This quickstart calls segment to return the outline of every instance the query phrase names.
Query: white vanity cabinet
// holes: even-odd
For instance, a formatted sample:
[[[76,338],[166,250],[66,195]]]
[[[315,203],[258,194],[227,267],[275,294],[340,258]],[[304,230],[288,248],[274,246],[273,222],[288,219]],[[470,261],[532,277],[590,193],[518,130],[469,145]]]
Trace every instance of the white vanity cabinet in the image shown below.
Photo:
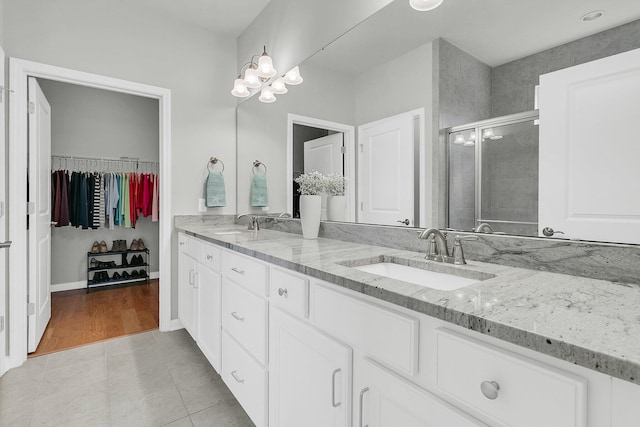
[[[221,333],[220,307],[221,303],[220,250],[213,245],[180,233],[178,237],[179,243],[178,280],[178,316],[182,324],[196,342],[215,370],[220,371]]]
[[[308,324],[274,307],[270,312],[269,425],[281,427],[350,427],[351,379],[351,349],[317,330]]]

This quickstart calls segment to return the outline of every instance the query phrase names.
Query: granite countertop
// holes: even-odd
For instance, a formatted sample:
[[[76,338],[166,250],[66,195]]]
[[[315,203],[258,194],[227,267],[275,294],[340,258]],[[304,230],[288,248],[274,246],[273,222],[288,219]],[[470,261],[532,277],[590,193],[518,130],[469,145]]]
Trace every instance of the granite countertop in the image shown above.
[[[195,224],[176,225],[177,229],[224,247],[412,310],[545,354],[640,385],[640,286],[471,261],[466,266],[453,266],[424,260],[424,254],[408,251],[328,239],[304,240],[301,235],[265,229],[255,232],[240,226]],[[465,276],[472,278],[491,277],[458,290],[440,291],[359,271],[348,266],[362,264],[362,259],[395,258],[409,264],[430,263],[434,271],[445,271],[450,268],[462,270]],[[241,234],[215,234],[222,230],[239,230]]]

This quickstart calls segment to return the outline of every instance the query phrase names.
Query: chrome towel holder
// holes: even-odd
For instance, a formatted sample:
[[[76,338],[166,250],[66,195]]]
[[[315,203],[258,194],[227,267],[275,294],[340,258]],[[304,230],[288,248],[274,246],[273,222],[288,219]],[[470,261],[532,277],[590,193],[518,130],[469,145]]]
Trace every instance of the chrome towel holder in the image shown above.
[[[259,169],[259,168],[261,165],[264,169],[264,175],[268,174],[267,173],[267,169],[266,165],[258,160],[256,160],[253,162],[253,166],[252,171],[255,176],[256,174],[256,169],[260,170]]]
[[[215,165],[214,166],[219,163],[222,165],[222,170],[219,172],[223,173],[225,168],[224,164],[221,160],[214,156],[213,158],[212,156],[207,164],[207,170],[208,168],[209,172],[213,172],[213,171],[210,167],[211,165]]]

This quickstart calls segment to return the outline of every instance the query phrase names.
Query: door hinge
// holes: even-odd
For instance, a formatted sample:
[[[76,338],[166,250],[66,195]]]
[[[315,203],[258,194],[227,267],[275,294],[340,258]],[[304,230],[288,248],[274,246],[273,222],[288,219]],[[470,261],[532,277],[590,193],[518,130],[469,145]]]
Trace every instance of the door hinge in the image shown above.
[[[0,217],[1,219],[4,215],[4,202],[2,201],[0,201]]]
[[[364,209],[364,205],[363,202],[360,202],[360,210],[363,210]]]
[[[30,114],[34,114],[35,112],[35,104],[33,102],[29,102],[28,105],[28,113]]]
[[[345,154],[346,152],[346,148],[345,146],[341,146],[341,148],[340,149],[342,154]]]
[[[29,303],[28,304],[28,316],[35,315],[35,303],[33,302]]]
[[[35,202],[27,202],[27,214],[30,215],[35,213]]]
[[[5,325],[5,318],[4,316],[0,316],[0,333],[4,331]]]
[[[4,102],[4,92],[5,88],[4,86],[0,86],[0,102]]]
[[[360,144],[360,152],[363,152],[364,147],[363,144]]]

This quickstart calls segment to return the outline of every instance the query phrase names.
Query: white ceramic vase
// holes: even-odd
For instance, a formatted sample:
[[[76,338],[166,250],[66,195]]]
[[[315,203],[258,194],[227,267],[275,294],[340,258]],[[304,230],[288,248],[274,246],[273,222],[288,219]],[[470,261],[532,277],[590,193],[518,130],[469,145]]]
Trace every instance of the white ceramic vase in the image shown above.
[[[322,199],[320,195],[300,195],[300,214],[303,237],[306,239],[316,239],[318,236],[321,214],[321,203]]]
[[[327,219],[331,221],[345,221],[346,211],[346,196],[342,195],[334,195],[332,196],[327,196],[326,207]]]

